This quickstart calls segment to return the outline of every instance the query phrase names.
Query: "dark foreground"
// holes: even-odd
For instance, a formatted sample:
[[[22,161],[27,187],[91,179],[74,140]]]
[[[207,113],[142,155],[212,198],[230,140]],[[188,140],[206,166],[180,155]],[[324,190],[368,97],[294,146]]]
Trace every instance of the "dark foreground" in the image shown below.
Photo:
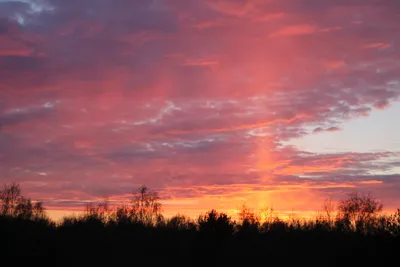
[[[255,211],[244,206],[240,210],[238,223],[234,221],[226,214],[212,210],[194,220],[181,215],[166,219],[161,215],[161,207],[157,193],[149,191],[147,187],[142,187],[135,191],[130,205],[110,207],[107,203],[89,204],[82,216],[66,218],[58,225],[48,219],[41,202],[33,202],[28,198],[23,197],[18,184],[14,183],[5,187],[0,193],[0,266],[175,266],[398,266],[400,262],[400,210],[391,215],[381,215],[382,204],[369,195],[352,194],[336,206],[329,201],[323,204],[323,213],[310,220],[293,219],[281,221],[271,209],[261,218]]]
[[[57,226],[45,220],[33,221],[2,217],[0,223],[1,251],[1,262],[8,263],[0,266],[13,266],[24,263],[28,266],[123,266],[227,266],[231,265],[254,266],[393,266],[399,265],[400,238],[386,229],[375,229],[369,233],[346,230],[337,226],[331,227],[326,224],[302,225],[295,226],[284,222],[273,222],[268,225],[233,225],[228,221],[211,219],[203,225],[191,224],[186,221],[162,223],[156,226],[148,226],[138,223],[105,224],[96,220],[77,220]]]

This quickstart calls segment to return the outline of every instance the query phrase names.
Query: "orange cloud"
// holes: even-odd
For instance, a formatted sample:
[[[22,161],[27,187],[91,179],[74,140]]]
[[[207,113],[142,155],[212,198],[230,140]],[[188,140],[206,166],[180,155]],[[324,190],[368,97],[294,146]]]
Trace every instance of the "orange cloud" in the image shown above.
[[[307,24],[300,24],[302,25],[297,25],[287,26],[280,29],[270,34],[269,37],[278,37],[283,36],[281,37],[290,36],[296,36],[313,34],[313,33],[317,32],[318,28],[315,26]]]
[[[361,181],[360,184],[371,185],[383,184],[382,183],[384,182],[377,180],[371,180],[367,181]]]
[[[325,61],[324,64],[327,69],[331,69],[334,70],[342,68],[344,65],[345,67],[345,62],[341,60],[331,60],[329,61]]]
[[[392,45],[387,43],[379,42],[377,43],[373,43],[364,45],[363,47],[366,49],[386,49],[391,47]]]

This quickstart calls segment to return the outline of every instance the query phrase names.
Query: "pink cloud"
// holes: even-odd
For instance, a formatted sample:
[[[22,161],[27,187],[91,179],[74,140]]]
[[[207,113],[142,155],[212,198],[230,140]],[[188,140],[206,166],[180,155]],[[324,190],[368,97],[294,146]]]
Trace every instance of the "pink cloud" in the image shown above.
[[[313,26],[314,25],[303,24],[301,25],[297,25],[287,26],[280,29],[274,32],[273,32],[269,35],[270,37],[289,36],[296,36],[313,34],[313,33],[317,32],[317,27]]]
[[[369,49],[384,49],[389,48],[393,45],[386,43],[370,43],[372,44],[368,44],[364,45],[364,48]]]
[[[259,17],[254,18],[254,21],[259,22],[267,22],[269,21],[283,18],[287,16],[287,14],[286,14],[282,12],[278,13],[264,14]]]
[[[197,29],[202,30],[218,27],[223,27],[229,25],[227,21],[221,20],[216,20],[212,21],[206,21],[198,22],[193,25],[193,27]]]

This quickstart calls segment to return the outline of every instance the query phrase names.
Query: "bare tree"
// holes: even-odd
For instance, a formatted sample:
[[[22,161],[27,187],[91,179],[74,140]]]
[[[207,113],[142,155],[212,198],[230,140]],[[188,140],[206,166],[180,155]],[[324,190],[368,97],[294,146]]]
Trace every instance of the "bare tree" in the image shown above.
[[[33,218],[33,206],[31,200],[27,198],[21,197],[20,197],[17,202],[18,202],[15,211],[15,215],[20,218],[26,219],[30,219]]]
[[[159,201],[160,199],[158,193],[150,190],[149,188],[143,185],[139,188],[133,193],[132,204],[132,210],[135,217],[141,222],[145,224],[153,224],[157,222],[160,218],[161,214],[161,204]]]
[[[3,216],[17,217],[25,219],[33,219],[31,220],[39,219],[43,219],[46,217],[44,208],[42,202],[32,202],[31,198],[26,198],[21,195],[21,189],[18,183],[12,182],[14,183],[4,185],[3,191],[0,191],[0,214]]]
[[[243,226],[248,226],[252,225],[257,226],[260,224],[260,218],[253,209],[250,208],[243,204],[239,212],[239,218],[242,223]]]
[[[45,219],[46,217],[45,209],[42,202],[40,200],[33,205],[33,217],[36,219]]]
[[[331,223],[333,219],[333,216],[335,212],[335,205],[332,200],[331,198],[324,200],[323,209],[323,211],[325,216],[329,223]]]
[[[366,194],[364,195],[357,192],[353,192],[349,194],[348,199],[341,201],[338,206],[338,216],[348,227],[352,227],[358,230],[364,230],[367,225],[371,223],[376,219],[378,214],[382,211],[383,205],[370,194]]]
[[[1,215],[6,216],[14,216],[16,215],[16,211],[18,204],[18,200],[20,199],[21,195],[21,189],[19,184],[15,182],[14,182],[10,184],[9,185],[5,184],[3,189],[0,193],[0,211]]]
[[[121,205],[123,206],[116,207],[115,211],[113,215],[115,221],[119,224],[126,224],[131,222],[132,220],[132,210],[129,206],[125,205]]]
[[[93,203],[88,203],[85,208],[84,217],[87,220],[96,221],[100,222],[105,223],[109,222],[110,216],[110,215],[112,211],[109,206],[108,199],[105,199],[105,201],[96,205]]]

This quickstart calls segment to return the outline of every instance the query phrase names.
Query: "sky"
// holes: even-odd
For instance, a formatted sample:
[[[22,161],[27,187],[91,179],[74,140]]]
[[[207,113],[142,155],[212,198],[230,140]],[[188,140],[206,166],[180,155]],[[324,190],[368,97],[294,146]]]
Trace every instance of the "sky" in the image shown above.
[[[19,182],[25,195],[43,201],[51,216],[55,217],[81,210],[89,202],[107,199],[115,204],[127,201],[136,188],[144,184],[160,193],[165,214],[183,213],[192,216],[213,208],[232,214],[243,203],[255,208],[272,207],[278,212],[304,214],[321,209],[324,199],[340,200],[352,191],[371,192],[390,210],[400,207],[400,25],[400,1],[394,0],[115,0],[0,0],[0,183]]]

